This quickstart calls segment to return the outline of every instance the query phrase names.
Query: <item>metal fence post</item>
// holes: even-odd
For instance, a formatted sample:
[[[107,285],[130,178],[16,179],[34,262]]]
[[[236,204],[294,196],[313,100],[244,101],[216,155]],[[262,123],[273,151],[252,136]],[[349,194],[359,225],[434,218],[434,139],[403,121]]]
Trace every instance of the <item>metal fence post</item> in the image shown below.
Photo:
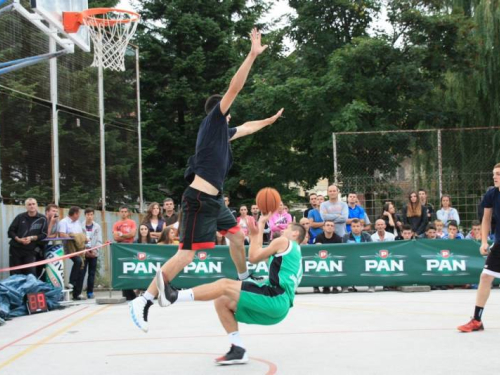
[[[438,174],[439,194],[439,198],[443,197],[442,196],[442,148],[442,144],[441,129],[438,129],[437,132],[438,153]]]
[[[334,179],[335,185],[338,185],[338,173],[337,154],[337,146],[336,137],[335,133],[332,133],[333,154],[333,159],[334,175]]]
[[[135,46],[136,68],[136,86],[137,108],[137,116],[138,138],[138,161],[139,185],[140,213],[144,212],[143,190],[142,171],[142,145],[141,122],[141,114],[140,91],[140,79],[139,52],[139,48]]]

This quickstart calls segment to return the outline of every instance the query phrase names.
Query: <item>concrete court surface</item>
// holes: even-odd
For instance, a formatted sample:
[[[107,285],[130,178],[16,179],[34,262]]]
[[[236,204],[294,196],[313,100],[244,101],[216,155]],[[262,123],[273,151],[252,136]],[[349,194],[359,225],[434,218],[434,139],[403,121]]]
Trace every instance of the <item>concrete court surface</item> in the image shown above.
[[[270,327],[241,325],[240,330],[251,360],[245,365],[218,367],[213,364],[213,359],[227,351],[229,346],[225,333],[220,325],[211,302],[182,303],[161,309],[156,303],[150,310],[150,332],[146,334],[136,328],[130,320],[127,305],[97,305],[91,300],[58,311],[17,318],[0,327],[0,375],[36,375],[163,374],[385,374],[498,374],[500,370],[500,290],[494,288],[484,315],[485,331],[466,334],[457,332],[456,326],[467,322],[474,309],[475,290],[453,290],[425,293],[377,292],[372,294],[361,291],[355,293],[328,295],[308,293],[312,288],[302,288],[296,298],[295,305],[282,323]]]

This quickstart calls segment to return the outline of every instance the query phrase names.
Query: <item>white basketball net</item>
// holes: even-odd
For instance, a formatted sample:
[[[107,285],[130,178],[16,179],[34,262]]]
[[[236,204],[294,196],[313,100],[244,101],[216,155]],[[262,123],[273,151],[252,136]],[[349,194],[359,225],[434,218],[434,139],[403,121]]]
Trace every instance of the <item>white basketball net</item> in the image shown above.
[[[87,17],[83,19],[83,24],[87,26],[94,46],[94,59],[91,66],[105,68],[117,71],[125,71],[125,60],[124,58],[128,43],[135,33],[138,23],[139,17],[135,17],[128,13],[112,11],[105,14],[101,14]]]

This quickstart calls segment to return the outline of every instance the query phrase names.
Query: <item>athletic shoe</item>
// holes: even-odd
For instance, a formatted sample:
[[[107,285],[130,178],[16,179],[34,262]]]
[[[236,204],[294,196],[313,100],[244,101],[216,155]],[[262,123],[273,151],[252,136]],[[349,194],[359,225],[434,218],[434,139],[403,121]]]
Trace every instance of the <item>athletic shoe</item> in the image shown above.
[[[148,332],[149,327],[148,324],[148,312],[149,308],[153,305],[153,302],[148,300],[144,296],[140,296],[129,302],[129,310],[133,321],[136,326],[145,332]]]
[[[349,288],[347,287],[342,287],[341,292],[344,293],[349,293]]]
[[[331,289],[331,293],[335,294],[339,293],[339,291],[337,287],[332,287]]]
[[[244,364],[248,362],[248,356],[245,349],[241,347],[237,346],[233,344],[230,349],[230,351],[223,356],[219,357],[220,358],[215,359],[215,363],[219,365],[227,365],[240,364]]]
[[[169,284],[168,282],[164,282],[163,275],[161,269],[158,269],[156,276],[156,284],[159,292],[158,297],[158,302],[161,307],[168,307],[177,300],[178,296],[178,291]]]
[[[373,293],[375,292],[375,287],[371,286],[372,287],[368,287],[368,292]]]
[[[467,324],[457,327],[458,330],[466,333],[476,331],[480,331],[484,330],[484,327],[481,321],[476,320],[472,318]]]
[[[330,292],[330,288],[328,287],[323,287],[323,293],[325,294],[329,294]]]
[[[313,287],[313,293],[320,293],[320,291],[319,287]]]
[[[87,298],[90,299],[94,299],[94,293],[87,293]]]

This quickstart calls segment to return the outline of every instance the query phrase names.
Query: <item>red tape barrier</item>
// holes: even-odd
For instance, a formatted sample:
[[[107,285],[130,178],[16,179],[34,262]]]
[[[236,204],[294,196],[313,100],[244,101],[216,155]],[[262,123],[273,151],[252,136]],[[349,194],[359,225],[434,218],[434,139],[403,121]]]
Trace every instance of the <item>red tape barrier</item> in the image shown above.
[[[35,262],[14,267],[0,269],[0,272],[5,272],[22,269],[28,268],[32,267],[51,263],[56,262],[60,260],[71,258],[75,256],[80,255],[89,251],[95,250],[107,246],[112,242],[109,241],[97,247],[96,247],[68,254],[58,257]]]

